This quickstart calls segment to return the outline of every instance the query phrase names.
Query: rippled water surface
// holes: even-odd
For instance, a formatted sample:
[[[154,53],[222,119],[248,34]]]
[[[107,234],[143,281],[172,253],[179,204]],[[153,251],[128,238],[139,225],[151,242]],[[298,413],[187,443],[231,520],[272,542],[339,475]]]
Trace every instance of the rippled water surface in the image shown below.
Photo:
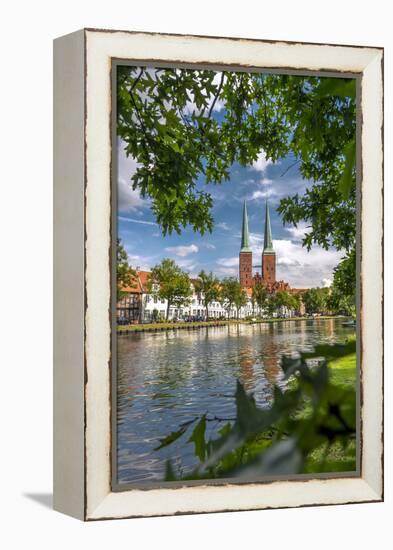
[[[179,428],[179,424],[207,412],[210,418],[232,418],[235,413],[234,393],[237,378],[243,383],[247,391],[254,393],[257,403],[262,406],[268,406],[274,384],[284,386],[283,375],[279,363],[281,355],[304,349],[310,350],[317,343],[344,341],[354,330],[343,325],[341,320],[306,320],[253,325],[240,325],[151,333],[135,333],[118,337],[118,406],[117,410],[118,448],[118,483],[153,481],[162,480],[166,461],[168,457],[187,472],[195,463],[192,443],[186,443],[190,435],[188,431],[175,443],[158,451],[154,450],[160,439]],[[208,422],[208,430],[217,430],[222,424],[217,420]]]

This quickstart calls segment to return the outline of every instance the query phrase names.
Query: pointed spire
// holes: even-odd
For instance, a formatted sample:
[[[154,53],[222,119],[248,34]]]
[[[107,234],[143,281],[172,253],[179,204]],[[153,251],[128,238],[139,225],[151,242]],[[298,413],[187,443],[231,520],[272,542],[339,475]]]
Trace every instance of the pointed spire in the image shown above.
[[[249,246],[249,238],[248,219],[246,201],[244,201],[243,214],[242,233],[241,248],[240,252],[251,252],[251,250]]]
[[[270,219],[270,215],[269,211],[268,202],[266,201],[265,223],[264,236],[264,247],[263,252],[274,252],[273,248],[272,239],[272,233]]]

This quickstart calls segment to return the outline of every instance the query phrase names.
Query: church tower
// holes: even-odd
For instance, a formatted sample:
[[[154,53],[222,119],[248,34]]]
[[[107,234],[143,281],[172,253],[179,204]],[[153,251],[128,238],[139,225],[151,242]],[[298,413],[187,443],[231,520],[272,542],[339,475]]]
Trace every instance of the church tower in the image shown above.
[[[276,256],[275,252],[273,248],[272,239],[272,235],[269,208],[266,200],[265,226],[264,235],[264,246],[262,254],[262,277],[265,283],[270,284],[276,282]]]
[[[247,212],[246,201],[244,201],[243,213],[242,234],[241,247],[239,255],[239,278],[242,288],[250,288],[252,285],[252,252],[249,246],[249,240],[248,217]]]

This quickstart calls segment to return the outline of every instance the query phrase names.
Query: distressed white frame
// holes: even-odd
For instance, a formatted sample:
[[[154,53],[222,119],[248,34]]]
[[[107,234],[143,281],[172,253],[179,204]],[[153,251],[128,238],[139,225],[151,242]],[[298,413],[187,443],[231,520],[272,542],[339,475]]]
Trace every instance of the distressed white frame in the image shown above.
[[[55,447],[55,508],[85,520],[268,508],[378,501],[383,498],[383,336],[382,317],[383,283],[382,273],[383,189],[383,79],[382,72],[383,50],[378,48],[289,43],[241,39],[218,38],[92,30],[85,30],[57,40],[57,65],[62,61],[71,70],[77,59],[84,59],[83,86],[75,84],[74,97],[79,88],[85,92],[84,116],[85,172],[78,184],[85,197],[84,227],[86,236],[84,270],[85,277],[84,366],[75,360],[71,369],[67,363],[66,343],[58,342],[57,377],[63,384],[79,384],[84,378],[83,408],[80,401],[82,388],[70,388],[66,398],[57,393],[59,413],[55,415],[56,428],[64,438]],[[111,448],[110,385],[110,203],[111,153],[111,62],[113,58],[124,59],[224,65],[284,69],[362,73],[361,90],[362,127],[361,141],[362,163],[361,200],[362,223],[361,292],[362,297],[361,372],[362,381],[361,414],[362,446],[361,477],[254,483],[242,485],[202,486],[111,492]],[[71,139],[57,155],[77,154]],[[67,176],[55,171],[55,186],[67,184]],[[73,431],[65,427],[64,409],[72,416]],[[63,100],[70,83],[58,87],[58,96]],[[65,399],[77,401],[77,410],[66,406]],[[63,457],[67,445],[72,445],[76,452]],[[57,132],[66,123],[60,111]],[[66,241],[67,236],[59,236],[59,247]],[[80,131],[79,119],[75,124],[75,133]]]

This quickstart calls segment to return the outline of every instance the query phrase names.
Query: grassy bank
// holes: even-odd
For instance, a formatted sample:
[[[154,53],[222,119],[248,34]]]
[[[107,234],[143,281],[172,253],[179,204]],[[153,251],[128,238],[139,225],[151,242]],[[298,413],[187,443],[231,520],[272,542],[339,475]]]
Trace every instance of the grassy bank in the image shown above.
[[[354,388],[356,383],[356,353],[353,353],[336,360],[329,363],[330,374],[332,383],[340,387],[347,388]]]
[[[356,468],[356,441],[351,439],[345,448],[340,444],[334,444],[330,446],[323,445],[313,450],[308,456],[304,468],[304,473],[321,473],[354,471]],[[356,354],[354,353],[329,362],[330,381],[338,391],[355,389],[356,385]],[[254,441],[247,445],[246,450],[250,458],[256,457],[260,453],[267,449],[270,445],[275,432],[271,435],[263,434]],[[302,409],[297,411],[296,417],[308,418],[312,412],[312,406],[306,403]],[[289,382],[289,386],[294,390],[296,386],[296,378],[292,378]]]
[[[202,321],[198,322],[180,322],[182,323],[170,322],[153,323],[139,324],[121,325],[117,327],[117,332],[127,334],[131,332],[143,332],[184,329],[193,329],[211,326],[223,326],[237,324],[258,324],[293,321],[304,320],[323,320],[340,318],[344,319],[343,317],[333,316],[321,316],[316,318],[308,317],[276,318],[260,319],[253,321],[239,319]]]
[[[338,443],[333,445],[328,448],[324,446],[318,448],[309,454],[305,467],[305,471],[309,473],[352,471],[356,470],[356,440],[350,440],[346,447]],[[356,387],[356,352],[330,362],[329,366],[331,384],[339,390],[354,390]],[[310,410],[306,407],[302,414],[308,415]]]

